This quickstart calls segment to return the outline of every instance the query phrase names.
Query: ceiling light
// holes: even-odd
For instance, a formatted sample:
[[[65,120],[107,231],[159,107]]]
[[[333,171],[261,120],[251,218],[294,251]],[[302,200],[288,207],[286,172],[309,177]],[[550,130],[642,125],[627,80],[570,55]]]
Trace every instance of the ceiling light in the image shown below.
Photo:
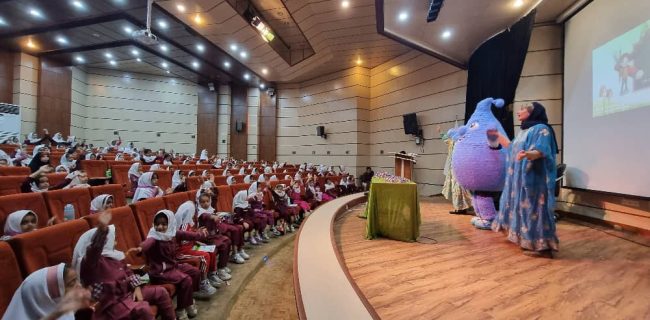
[[[259,89],[265,89],[265,84],[263,83],[262,84],[261,83],[259,87],[261,88]]]
[[[139,56],[139,52],[136,50],[134,49],[130,52],[135,56]]]
[[[41,18],[42,16],[41,12],[34,8],[30,8],[32,9],[29,9],[29,14],[35,17],[37,17]]]
[[[231,43],[230,48],[232,51],[236,51],[238,50],[238,46],[236,44],[232,44]]]
[[[104,54],[106,58],[110,58],[109,59],[113,57],[113,55],[112,54],[107,52],[107,53]]]
[[[117,64],[116,61],[112,60],[110,60],[109,63],[113,66],[115,66]]]
[[[243,75],[244,79],[249,80],[250,79],[250,75],[247,73],[246,73]]]
[[[26,43],[27,47],[34,49],[37,48],[36,44],[33,42],[31,38],[29,38],[27,44]]]
[[[359,57],[356,61],[357,66],[358,65],[361,65],[362,63],[362,61]]]
[[[169,51],[168,50],[168,47],[165,45],[160,45],[160,49],[165,52]]]
[[[247,52],[243,51],[240,52],[240,57],[243,58],[247,58],[248,54],[247,56]]]
[[[409,14],[407,12],[403,11],[401,12],[400,12],[398,16],[398,20],[402,22],[406,21],[409,17]]]
[[[200,44],[198,44],[197,43],[196,48],[199,52],[204,52],[205,48],[204,45]]]
[[[75,59],[76,61],[81,63],[85,62],[85,59],[84,58],[80,56],[76,56]]]
[[[178,3],[176,7],[178,11],[184,13],[186,11],[186,7],[182,4]]]
[[[452,33],[450,30],[445,30],[441,35],[441,36],[443,39],[447,39],[451,37]]]
[[[194,17],[193,19],[196,24],[200,24],[202,23],[202,19],[199,13],[197,13]]]
[[[225,61],[224,64],[225,67],[228,68],[230,67],[230,63],[227,61]]]
[[[142,62],[141,58],[136,58],[137,63],[138,62]]]
[[[163,68],[168,68],[168,64],[166,62],[162,62],[161,65]]]
[[[62,36],[58,36],[56,39],[57,42],[61,44],[66,44],[68,43],[67,39]]]
[[[256,16],[251,19],[251,25],[255,27],[259,32],[262,37],[266,42],[270,42],[274,40],[275,36],[269,27],[261,21],[263,20],[257,16]]]
[[[348,8],[350,6],[350,2],[346,0],[345,0],[341,2],[341,6],[344,8]]]
[[[5,18],[0,17],[0,26],[5,26],[9,24],[3,19]]]
[[[166,70],[166,73],[169,74],[171,72],[168,70]]]
[[[83,2],[76,0],[74,1],[72,1],[72,5],[75,7],[79,9],[83,9],[84,7],[84,6]]]
[[[131,27],[127,26],[126,25],[123,29],[127,35],[131,35],[133,33],[133,29]]]
[[[513,4],[514,7],[517,8],[523,6],[524,2],[523,0],[515,0]]]
[[[192,66],[195,68],[199,68],[199,63],[197,61],[193,61],[195,62],[192,62]]]
[[[268,73],[268,69],[264,68],[261,70],[264,75],[266,75]]]
[[[168,26],[167,22],[163,20],[159,20],[158,23],[158,24],[161,28],[166,29]]]

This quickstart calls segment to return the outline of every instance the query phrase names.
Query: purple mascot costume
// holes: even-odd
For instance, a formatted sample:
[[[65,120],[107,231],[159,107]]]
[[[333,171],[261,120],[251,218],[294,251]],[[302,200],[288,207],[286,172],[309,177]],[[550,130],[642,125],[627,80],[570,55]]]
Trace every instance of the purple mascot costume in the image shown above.
[[[499,122],[490,111],[493,104],[499,108],[504,107],[504,100],[500,99],[487,98],[478,103],[475,111],[465,126],[458,128],[454,150],[452,156],[452,168],[456,179],[461,186],[471,192],[474,208],[477,216],[472,219],[472,224],[479,229],[490,229],[490,225],[496,214],[495,198],[497,202],[503,189],[505,180],[506,155],[497,142],[488,140],[487,130],[495,129],[505,136],[505,131]]]

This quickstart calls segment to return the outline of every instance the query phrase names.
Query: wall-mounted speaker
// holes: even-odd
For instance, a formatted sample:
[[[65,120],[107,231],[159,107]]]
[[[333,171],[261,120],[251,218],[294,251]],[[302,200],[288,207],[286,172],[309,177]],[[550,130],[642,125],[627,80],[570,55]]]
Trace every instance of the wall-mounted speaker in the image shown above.
[[[404,133],[407,134],[414,135],[418,135],[419,133],[418,123],[416,113],[408,113],[410,114],[405,114],[403,115],[403,119]]]
[[[236,132],[242,132],[244,131],[245,123],[246,122],[242,122],[238,121],[237,120],[235,128]]]
[[[321,137],[326,139],[327,136],[325,132],[325,127],[323,126],[317,126],[317,135]]]

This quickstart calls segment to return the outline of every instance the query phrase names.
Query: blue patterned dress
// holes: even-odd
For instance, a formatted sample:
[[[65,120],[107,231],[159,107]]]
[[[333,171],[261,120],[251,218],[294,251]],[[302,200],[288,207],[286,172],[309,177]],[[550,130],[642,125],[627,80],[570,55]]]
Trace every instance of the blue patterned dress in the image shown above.
[[[500,209],[492,225],[493,231],[503,231],[507,236],[508,240],[519,245],[524,249],[536,251],[549,250],[558,250],[559,246],[553,214],[555,203],[554,193],[556,174],[556,149],[553,136],[546,125],[538,124],[518,133],[508,149],[506,180],[500,202]],[[520,161],[516,161],[516,154],[523,150],[527,151],[536,150],[542,153],[544,157],[531,161],[525,158]]]

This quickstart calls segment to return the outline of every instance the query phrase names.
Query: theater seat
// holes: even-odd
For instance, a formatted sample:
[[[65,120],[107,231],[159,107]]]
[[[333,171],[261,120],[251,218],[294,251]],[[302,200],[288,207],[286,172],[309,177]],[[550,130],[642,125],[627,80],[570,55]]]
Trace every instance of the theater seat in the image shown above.
[[[164,200],[160,197],[156,198],[152,198],[136,202],[130,205],[138,225],[140,232],[142,238],[144,239],[148,233],[153,224],[153,219],[155,215],[158,211],[166,208]]]
[[[46,203],[51,216],[56,216],[60,221],[64,221],[64,207],[68,204],[73,204],[75,211],[75,217],[80,218],[89,214],[90,212],[90,200],[91,202],[90,188],[73,188],[67,189],[49,191],[44,193]]]
[[[0,242],[0,270],[3,270],[0,273],[0,314],[4,314],[14,294],[15,290],[19,287],[23,280],[20,269],[13,251],[8,243],[4,242]]]
[[[114,202],[114,207],[119,207],[127,205],[126,198],[123,190],[121,185],[117,184],[106,184],[108,185],[94,186],[90,188],[91,196],[91,200],[98,196],[102,194],[109,194],[113,196]]]
[[[78,219],[60,223],[49,227],[14,236],[9,242],[15,253],[24,277],[41,268],[54,265],[60,263],[71,263],[72,255],[74,248],[80,236],[90,228],[84,219]]]
[[[112,179],[112,183],[121,185],[125,193],[130,192],[131,188],[131,184],[130,180],[128,176],[128,171],[131,165],[114,165],[111,167]]]
[[[178,165],[178,169],[187,173],[188,172],[191,170],[197,171],[197,166],[193,164],[180,164],[182,165]]]
[[[0,144],[0,150],[4,151],[6,153],[11,156],[13,155],[18,147],[19,146],[7,144]]]
[[[216,186],[225,185],[227,185],[227,177],[219,174],[220,175],[215,175],[215,177],[214,182]]]
[[[143,241],[134,216],[131,207],[127,206],[115,207],[110,211],[112,215],[111,224],[114,224],[116,228],[116,234],[117,244],[116,249],[125,252],[130,248],[137,247]],[[134,265],[143,265],[145,262],[143,258],[135,255],[128,255],[125,260],[126,263]],[[100,215],[90,215],[83,218],[88,222],[90,228],[93,228],[97,226]]]
[[[11,166],[13,167],[0,167],[0,176],[28,176],[32,173],[29,167],[15,167]]]
[[[38,228],[45,227],[50,216],[42,193],[22,193],[18,194],[4,196],[0,196],[0,233],[2,233],[4,229],[4,225],[9,214],[18,210],[31,210],[36,213],[38,220]]]
[[[210,170],[214,168],[213,165],[209,164],[200,164],[196,165],[196,171],[202,172],[204,170]]]
[[[180,205],[187,201],[193,201],[193,199],[189,198],[188,193],[186,192],[177,192],[179,193],[174,193],[167,195],[164,196],[163,199],[165,203],[167,209],[171,210],[175,212],[177,212],[176,211]]]
[[[167,170],[155,170],[156,175],[157,173],[158,179],[158,185],[162,190],[166,190],[170,188],[171,188],[172,182],[172,172]]]
[[[191,190],[198,190],[201,186],[203,182],[203,178],[199,176],[192,176],[194,177],[190,177],[186,178],[186,184],[188,189]]]
[[[217,206],[215,209],[220,212],[232,212],[233,195],[232,190],[230,186],[224,185],[226,186],[218,186],[217,189],[218,193],[217,200]]]
[[[108,168],[106,161],[102,160],[81,160],[80,163],[81,169],[86,171],[89,178],[102,177],[106,177],[106,172]]]
[[[0,176],[0,196],[15,194],[21,193],[21,186],[23,182],[27,179],[27,176]]]
[[[248,190],[251,184],[242,183],[238,183],[236,184],[230,185],[231,190],[233,197],[240,191],[243,190]],[[258,187],[259,189],[259,184]]]
[[[51,186],[55,186],[60,184],[64,182],[66,177],[69,174],[65,173],[50,173],[45,175],[48,177],[48,181],[50,185]]]

